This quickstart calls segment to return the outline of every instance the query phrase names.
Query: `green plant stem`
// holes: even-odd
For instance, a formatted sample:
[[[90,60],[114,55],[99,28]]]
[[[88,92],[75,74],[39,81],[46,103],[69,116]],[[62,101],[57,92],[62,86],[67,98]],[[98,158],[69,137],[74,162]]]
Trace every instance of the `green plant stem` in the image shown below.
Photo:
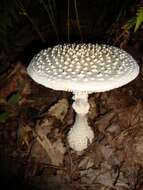
[[[81,30],[79,18],[77,6],[77,2],[78,1],[74,0],[74,5],[76,17],[77,26],[78,28],[81,40],[83,43],[83,38]]]
[[[50,10],[49,11],[52,19],[55,24],[55,17],[52,5],[51,0],[48,0],[48,5]]]
[[[42,41],[43,42],[45,42],[45,40],[41,33],[39,29],[33,20],[27,12],[24,6],[20,0],[17,0],[16,3],[20,10],[21,10],[21,14],[25,16],[26,18],[27,16],[27,18],[32,25],[34,29],[37,33]]]
[[[54,11],[56,12],[56,5],[55,0],[52,0],[53,6]]]
[[[58,32],[56,26],[54,22],[53,17],[50,13],[48,6],[45,4],[44,0],[40,0],[40,1],[42,4],[46,12],[47,12],[52,26],[56,35],[57,41],[59,39]]]
[[[67,11],[67,34],[68,42],[70,42],[70,0],[68,0]]]
[[[33,27],[41,39],[43,43],[44,41],[45,43],[45,40],[42,35],[37,26],[34,22],[32,18],[27,14],[28,15],[24,15],[28,18],[26,19],[30,19],[29,20],[33,26]]]

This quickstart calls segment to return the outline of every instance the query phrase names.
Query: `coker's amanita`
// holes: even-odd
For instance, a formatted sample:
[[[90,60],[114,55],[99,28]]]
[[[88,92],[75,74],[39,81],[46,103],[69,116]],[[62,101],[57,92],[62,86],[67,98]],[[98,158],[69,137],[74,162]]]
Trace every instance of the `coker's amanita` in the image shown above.
[[[87,115],[89,108],[88,98],[88,94],[94,92],[102,92],[117,88],[122,86],[130,82],[137,76],[139,72],[139,68],[136,62],[131,55],[123,50],[116,47],[106,45],[82,44],[65,44],[63,45],[59,45],[43,50],[34,57],[28,67],[27,71],[31,78],[38,83],[46,87],[56,90],[72,91],[74,95],[74,101],[72,106],[76,113],[76,118],[75,122],[73,126],[70,130],[68,134],[68,142],[71,148],[77,151],[81,151],[87,148],[88,144],[92,142],[94,134],[88,124]]]

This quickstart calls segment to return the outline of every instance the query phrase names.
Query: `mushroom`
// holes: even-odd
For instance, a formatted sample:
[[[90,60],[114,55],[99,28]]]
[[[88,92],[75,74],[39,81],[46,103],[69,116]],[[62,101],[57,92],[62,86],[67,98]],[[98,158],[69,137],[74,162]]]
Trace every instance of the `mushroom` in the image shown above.
[[[95,92],[102,92],[117,88],[122,86],[128,83],[134,79],[138,75],[139,71],[139,67],[135,60],[134,60],[132,56],[123,50],[113,46],[93,44],[65,44],[61,45],[57,45],[52,48],[44,49],[33,58],[27,69],[28,73],[34,81],[46,87],[56,90],[72,91],[74,95],[73,97],[74,101],[72,106],[76,113],[76,117],[75,122],[73,126],[70,130],[68,134],[68,142],[71,148],[77,151],[82,151],[87,148],[88,144],[92,142],[94,137],[94,133],[88,124],[87,115],[89,108],[88,98],[88,94]]]

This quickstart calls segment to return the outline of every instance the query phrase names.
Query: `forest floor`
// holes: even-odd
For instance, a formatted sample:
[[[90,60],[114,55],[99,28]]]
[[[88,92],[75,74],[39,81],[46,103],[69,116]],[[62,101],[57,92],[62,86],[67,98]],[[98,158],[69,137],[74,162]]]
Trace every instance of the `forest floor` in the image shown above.
[[[95,137],[92,144],[82,153],[78,153],[70,149],[67,142],[67,134],[74,122],[75,114],[72,108],[72,93],[60,91],[56,91],[40,86],[30,79],[26,72],[26,68],[21,61],[15,64],[0,77],[1,81],[0,88],[0,163],[1,184],[12,189],[57,190],[80,190],[143,190],[143,71],[142,67],[143,63],[143,56],[134,49],[130,47],[128,50],[135,58],[140,66],[140,74],[136,79],[127,85],[111,91],[103,93],[94,93],[89,96],[90,109],[88,115],[89,123],[95,133]]]

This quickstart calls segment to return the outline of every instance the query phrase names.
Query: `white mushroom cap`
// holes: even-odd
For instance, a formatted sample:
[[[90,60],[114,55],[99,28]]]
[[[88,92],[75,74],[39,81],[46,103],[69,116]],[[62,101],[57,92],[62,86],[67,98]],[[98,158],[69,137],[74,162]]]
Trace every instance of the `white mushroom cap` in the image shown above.
[[[131,81],[138,75],[139,71],[139,67],[133,57],[129,54],[123,50],[116,47],[106,45],[82,44],[66,44],[62,45],[59,45],[43,50],[34,57],[29,65],[27,70],[29,75],[38,83],[52,89],[59,90],[64,90],[77,92],[81,91],[92,92],[102,92],[123,86]]]

